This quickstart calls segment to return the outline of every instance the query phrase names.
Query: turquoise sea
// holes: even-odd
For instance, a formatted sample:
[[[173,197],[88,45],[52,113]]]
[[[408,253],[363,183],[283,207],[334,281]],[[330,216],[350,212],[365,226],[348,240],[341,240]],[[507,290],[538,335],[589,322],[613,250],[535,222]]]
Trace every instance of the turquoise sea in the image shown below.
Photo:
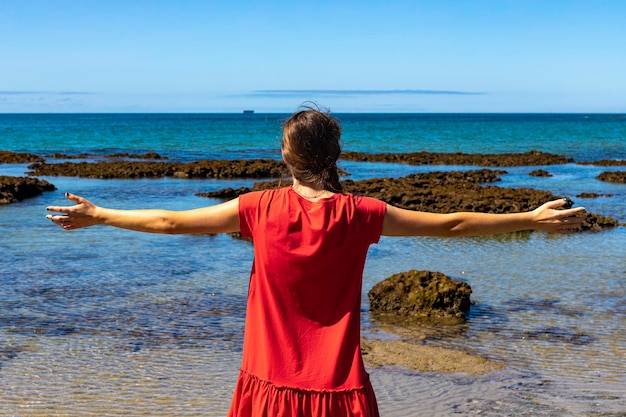
[[[225,416],[240,364],[247,285],[252,256],[251,244],[226,236],[166,236],[135,233],[103,227],[64,232],[45,219],[47,205],[64,205],[64,191],[82,195],[101,205],[122,208],[186,209],[217,203],[195,193],[253,184],[250,180],[147,179],[106,180],[59,177],[39,177],[56,185],[57,191],[0,208],[0,416]],[[561,236],[529,233],[477,238],[385,238],[371,248],[364,276],[362,328],[367,337],[404,338],[412,342],[462,349],[503,363],[504,369],[485,375],[424,373],[394,366],[369,369],[383,416],[626,416],[626,227]],[[48,155],[89,153],[89,159],[118,152],[139,153],[156,152],[174,162],[204,159],[279,158],[281,124],[288,114],[0,114],[0,150]],[[565,155],[579,162],[626,158],[626,115],[576,114],[337,114],[343,125],[344,151],[506,153],[536,150]],[[367,291],[377,282],[394,273],[413,269],[438,271],[471,284],[474,304],[465,325],[417,327],[402,335],[380,331],[368,312]],[[626,185],[597,181],[599,172],[626,170],[625,166],[606,167],[572,163],[563,165],[507,168],[498,186],[536,188],[567,196],[590,211],[626,222]],[[397,177],[416,172],[474,169],[466,166],[418,166],[340,161],[350,178]],[[0,164],[0,175],[24,176],[28,164]],[[546,169],[552,177],[528,176],[535,169]],[[582,192],[600,194],[596,199],[575,197]]]

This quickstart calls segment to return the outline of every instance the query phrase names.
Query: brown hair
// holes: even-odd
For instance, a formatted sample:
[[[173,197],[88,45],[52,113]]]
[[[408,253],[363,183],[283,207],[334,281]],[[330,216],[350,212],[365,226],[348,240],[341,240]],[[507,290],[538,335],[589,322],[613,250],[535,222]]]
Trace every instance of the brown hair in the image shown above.
[[[284,124],[282,146],[283,158],[294,178],[305,184],[314,185],[333,192],[342,192],[342,187],[339,181],[338,169],[336,164],[341,152],[340,144],[341,128],[339,121],[327,113],[315,109],[307,108],[292,115]]]

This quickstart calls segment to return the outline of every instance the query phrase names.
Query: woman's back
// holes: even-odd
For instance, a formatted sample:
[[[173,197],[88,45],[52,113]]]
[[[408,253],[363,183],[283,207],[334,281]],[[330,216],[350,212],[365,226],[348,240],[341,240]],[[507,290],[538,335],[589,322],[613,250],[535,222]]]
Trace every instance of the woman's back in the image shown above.
[[[348,401],[367,402],[369,381],[362,362],[359,345],[360,327],[361,279],[368,247],[379,239],[385,212],[385,204],[377,200],[344,194],[334,194],[328,198],[312,202],[300,196],[291,188],[257,192],[239,197],[240,225],[243,237],[253,237],[255,254],[250,283],[242,368],[242,383],[256,382],[268,391],[266,401],[276,401],[277,387],[292,394],[306,390],[310,401],[330,401],[329,392],[337,392],[337,401],[346,402],[346,395],[355,399]],[[237,392],[233,404],[234,408],[240,399]],[[248,387],[243,395],[255,390]],[[375,415],[370,413],[352,414],[347,415]]]

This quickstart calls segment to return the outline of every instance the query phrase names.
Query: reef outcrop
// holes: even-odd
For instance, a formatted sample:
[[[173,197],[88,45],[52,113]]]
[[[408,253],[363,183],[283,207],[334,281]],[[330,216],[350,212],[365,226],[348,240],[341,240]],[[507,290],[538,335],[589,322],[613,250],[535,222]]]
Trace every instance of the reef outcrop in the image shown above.
[[[615,171],[611,172],[604,172],[597,176],[596,178],[601,181],[616,183],[622,183],[622,184],[626,183],[626,171]]]
[[[35,178],[23,177],[0,176],[0,204],[7,204],[22,200],[42,194],[45,191],[52,191],[57,188],[53,185],[46,181]]]
[[[28,153],[19,153],[1,150],[0,151],[0,163],[4,163],[17,164],[24,163],[43,162],[44,158],[40,156],[34,154]]]
[[[28,168],[32,170],[28,175],[47,176],[64,176],[108,179],[115,178],[148,178],[167,177],[190,178],[215,178],[219,179],[236,178],[280,178],[286,170],[284,163],[276,160],[266,159],[256,159],[254,160],[205,160],[186,163],[139,161],[119,161],[77,162],[48,163],[42,162],[31,164]]]
[[[576,162],[577,164],[584,165],[605,166],[626,166],[626,160],[612,159],[611,160],[607,159],[602,159],[604,160],[592,161]]]
[[[376,162],[386,162],[405,163],[413,165],[456,165],[490,167],[537,166],[563,164],[573,162],[573,159],[558,155],[533,150],[523,153],[485,154],[447,153],[420,152],[406,153],[385,153],[371,154],[359,152],[346,152],[342,153],[341,158],[346,160]]]

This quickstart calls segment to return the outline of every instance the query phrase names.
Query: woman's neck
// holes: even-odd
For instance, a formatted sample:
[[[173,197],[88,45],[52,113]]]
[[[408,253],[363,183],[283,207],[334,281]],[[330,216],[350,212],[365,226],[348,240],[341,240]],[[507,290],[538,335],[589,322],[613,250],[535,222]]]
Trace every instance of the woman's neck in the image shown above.
[[[323,188],[315,185],[302,183],[295,179],[293,181],[292,188],[297,194],[306,199],[311,201],[315,201],[323,198],[327,198],[333,195],[334,193]]]

